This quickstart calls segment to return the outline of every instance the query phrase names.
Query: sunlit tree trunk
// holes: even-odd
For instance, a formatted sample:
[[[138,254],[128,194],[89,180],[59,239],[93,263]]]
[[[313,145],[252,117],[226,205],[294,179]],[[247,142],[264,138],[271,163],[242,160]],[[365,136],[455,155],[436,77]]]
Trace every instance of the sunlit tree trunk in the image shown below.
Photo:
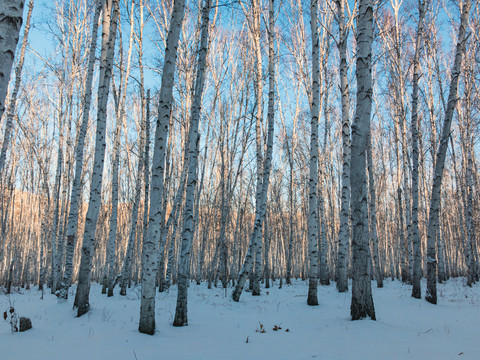
[[[0,3],[0,50],[1,54],[0,59],[0,119],[1,119],[5,110],[5,101],[12,68],[17,44],[19,40],[19,34],[23,20],[23,11],[25,0],[5,0]],[[2,167],[0,169],[0,173],[3,168],[3,163],[1,163]]]
[[[5,8],[8,3],[9,7],[3,10],[0,4],[0,50],[3,54],[0,57],[0,120],[5,109],[4,103],[9,81],[11,67],[13,63],[13,58],[18,40],[18,35],[22,22],[23,5],[25,1],[11,0],[6,0]],[[17,97],[20,88],[22,71],[24,62],[26,48],[28,43],[28,37],[31,17],[34,5],[34,0],[30,0],[29,4],[29,8],[26,21],[19,60],[15,70],[15,84],[9,102],[7,113],[4,136],[0,154],[0,174],[2,174],[5,163],[8,146],[13,126],[13,118],[15,117]],[[10,61],[10,55],[12,63],[9,70],[7,65]],[[10,26],[4,26],[10,17]],[[5,83],[5,96],[2,92]],[[10,46],[14,52],[10,53]],[[14,29],[18,25],[18,30]]]

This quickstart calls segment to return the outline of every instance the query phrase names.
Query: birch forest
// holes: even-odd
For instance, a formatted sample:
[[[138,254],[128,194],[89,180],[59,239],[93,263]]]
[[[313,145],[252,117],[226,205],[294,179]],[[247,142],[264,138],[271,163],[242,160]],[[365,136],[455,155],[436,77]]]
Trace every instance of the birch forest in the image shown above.
[[[308,309],[325,307],[325,290],[347,303],[342,316],[351,320],[383,318],[386,309],[376,309],[376,295],[396,283],[408,294],[399,300],[436,311],[445,301],[443,285],[459,280],[459,289],[475,289],[480,273],[479,213],[480,207],[480,4],[474,0],[238,0],[0,0],[0,297],[29,292],[37,298],[54,299],[59,310],[66,302],[73,318],[108,311],[110,302],[136,296],[133,330],[153,335],[166,320],[160,315],[163,293],[173,295],[169,326],[185,327],[200,315],[190,308],[191,292],[201,287],[217,295],[236,313],[249,303],[295,289]],[[256,332],[265,332],[262,322]]]

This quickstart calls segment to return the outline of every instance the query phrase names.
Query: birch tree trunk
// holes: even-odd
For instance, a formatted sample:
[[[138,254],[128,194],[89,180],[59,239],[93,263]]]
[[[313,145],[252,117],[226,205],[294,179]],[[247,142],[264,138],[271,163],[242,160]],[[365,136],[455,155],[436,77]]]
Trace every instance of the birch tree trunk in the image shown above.
[[[174,0],[166,46],[161,87],[159,101],[157,123],[156,127],[152,171],[152,183],[148,230],[147,235],[143,240],[142,249],[142,281],[139,332],[153,335],[155,331],[155,284],[158,258],[157,245],[164,216],[162,204],[164,185],[165,159],[166,143],[172,106],[175,66],[177,55],[178,42],[184,16],[185,0]]]
[[[437,268],[438,282],[442,283],[446,280],[445,257],[445,241],[442,224],[443,224],[443,218],[439,215],[439,220],[437,236],[437,250],[438,264]],[[443,214],[442,213],[442,204],[440,204],[439,214]]]
[[[26,21],[20,56],[15,72],[15,82],[13,91],[10,98],[5,127],[4,137],[0,154],[0,174],[2,174],[5,163],[8,146],[10,140],[11,132],[13,128],[13,119],[15,115],[17,98],[21,82],[21,77],[24,61],[26,48],[28,43],[28,35],[30,27],[30,22],[35,0],[30,0],[29,4],[29,8]],[[7,90],[10,74],[10,70],[12,65],[10,65],[10,69],[3,71],[2,68],[9,60],[9,56],[5,56],[9,51],[8,49],[0,59],[0,118],[1,120],[4,110],[4,104],[6,93],[3,96],[3,87],[4,81]],[[12,61],[13,65],[13,56],[18,40],[18,35],[22,21],[21,15],[23,12],[23,7],[24,1],[13,0],[6,3],[18,2],[21,7],[19,10],[20,15],[16,41],[13,37],[9,39],[2,36],[2,26],[4,22],[0,20],[0,51],[3,49],[2,42],[6,42],[7,50],[9,42],[13,46]],[[6,16],[9,17],[8,11],[15,11],[10,4],[10,8],[6,10]],[[2,17],[3,12],[0,4],[0,19],[4,18]],[[11,25],[18,21],[18,17],[17,20],[12,21]],[[6,71],[8,71],[8,77],[4,76],[6,75]],[[15,40],[15,45],[12,44]]]
[[[68,217],[67,232],[67,237],[64,274],[57,295],[61,301],[68,299],[68,289],[72,281],[73,267],[73,259],[78,225],[79,205],[81,196],[82,186],[81,182],[82,176],[84,153],[85,138],[88,125],[92,93],[92,88],[94,69],[99,17],[105,2],[104,0],[97,0],[92,26],[92,38],[90,43],[84,99],[82,106],[82,118],[78,138],[78,142],[75,154],[75,172],[72,187],[70,201],[70,208]],[[100,65],[101,69],[100,71],[101,75],[105,73],[105,67],[104,63],[106,52],[106,48],[102,51],[102,61]],[[59,283],[61,278],[61,269],[57,269],[57,283]],[[102,37],[109,36],[106,32]]]
[[[219,261],[219,268],[218,272],[222,283],[223,288],[226,289],[228,280],[228,269],[227,265],[228,255],[228,248],[226,234],[226,228],[229,217],[227,205],[226,194],[225,167],[226,169],[225,160],[226,156],[225,151],[225,146],[222,141],[220,145],[220,155],[221,159],[220,174],[220,187],[221,197],[220,204],[221,210],[220,227],[219,236],[217,242],[220,248]],[[223,136],[227,137],[229,132],[225,132]],[[220,128],[223,130],[223,120]],[[230,192],[228,196],[230,199]]]
[[[270,277],[271,273],[270,268],[270,257],[269,255],[270,251],[271,239],[271,235],[269,227],[270,225],[268,222],[270,221],[269,217],[270,217],[268,210],[267,211],[264,222],[264,229],[265,227],[264,236],[264,242],[265,246],[264,251],[264,258],[263,262],[264,264],[263,277],[266,289],[270,288]]]
[[[261,0],[252,0],[252,18],[250,26],[255,56],[255,81],[256,113],[256,157],[257,167],[256,212],[260,212],[259,208],[261,204],[260,200],[262,188],[263,174],[262,135],[263,113],[263,77],[261,43]],[[256,234],[254,254],[255,259],[254,268],[252,269],[250,286],[252,290],[252,295],[260,295],[260,289],[259,282],[260,278],[262,243],[263,238],[262,234],[263,230],[263,218],[259,230]]]
[[[345,0],[337,0],[339,32],[339,37],[338,46],[340,58],[340,64],[339,68],[342,109],[342,187],[340,217],[340,224],[338,236],[338,250],[336,280],[336,285],[339,292],[346,292],[348,289],[347,272],[347,249],[350,238],[349,224],[350,214],[350,151],[350,123],[349,119],[350,105],[348,78],[347,51],[347,41],[348,35],[345,22]]]
[[[369,134],[367,141],[367,163],[369,179],[369,190],[370,194],[369,209],[369,225],[370,237],[373,248],[373,256],[374,264],[375,276],[377,283],[377,287],[382,289],[383,285],[383,275],[379,259],[377,228],[376,203],[377,199],[376,195],[374,174],[373,167],[373,160],[371,140],[371,136]]]
[[[471,287],[476,280],[476,271],[475,256],[476,252],[475,248],[476,240],[476,236],[474,226],[474,220],[473,213],[474,209],[473,204],[473,192],[474,188],[473,186],[474,182],[473,177],[473,162],[471,151],[473,151],[473,145],[468,153],[466,174],[467,205],[466,219],[467,231],[467,247],[466,251],[467,279],[467,285]]]
[[[176,238],[176,234],[178,219],[183,201],[187,178],[188,172],[188,159],[189,153],[185,152],[182,172],[178,187],[168,219],[165,226],[161,229],[159,260],[160,265],[159,268],[160,273],[159,276],[159,292],[162,292],[166,289],[168,289],[171,283],[171,278],[172,268],[174,265],[174,254]],[[165,272],[165,256],[167,241],[169,230],[173,224],[173,230],[169,245],[168,254],[167,272],[166,277],[164,276]]]
[[[231,296],[234,301],[238,302],[246,282],[253,268],[254,253],[257,248],[258,241],[262,239],[262,234],[263,222],[265,217],[267,196],[272,158],[274,127],[274,117],[268,118],[267,146],[266,155],[262,170],[258,170],[263,172],[263,179],[261,182],[257,181],[257,186],[261,186],[261,191],[257,191],[257,202],[255,212],[255,219],[252,233],[250,239],[248,249],[242,267],[240,271],[235,289]],[[262,117],[261,84],[261,71],[258,73],[260,59],[260,71],[261,69],[261,55],[259,59],[258,55],[261,54],[261,49],[257,47],[255,50],[257,53],[257,79],[256,83],[257,99],[257,120]],[[259,19],[260,15],[258,5],[255,0],[253,2],[256,13],[254,17],[258,16],[257,24],[254,28],[260,28]],[[259,40],[253,43],[260,44]]]
[[[320,179],[318,189],[318,212],[319,216],[317,220],[318,228],[321,231],[318,231],[319,252],[318,260],[319,268],[319,280],[321,285],[330,285],[328,264],[327,259],[328,255],[327,234],[327,226],[325,216],[325,201],[322,187],[323,183]]]
[[[110,216],[108,237],[106,249],[106,254],[103,279],[102,295],[106,293],[108,288],[108,296],[113,296],[113,280],[111,283],[109,278],[113,278],[113,269],[115,265],[115,249],[117,232],[118,212],[118,177],[120,157],[120,149],[122,117],[118,97],[116,94],[114,79],[112,79],[112,91],[114,95],[116,111],[115,110],[116,123],[113,144],[111,192],[111,209]],[[122,90],[122,85],[120,85],[119,94]]]
[[[419,83],[420,61],[420,53],[421,49],[424,24],[426,0],[418,0],[419,17],[417,25],[417,31],[415,43],[415,50],[413,68],[412,101],[411,129],[412,141],[412,231],[413,253],[414,258],[412,284],[412,297],[419,299],[421,298],[421,281],[422,274],[421,243],[418,222],[418,213],[419,201],[418,197],[419,185],[419,158],[418,139],[419,135],[418,128],[418,99]]]
[[[142,172],[144,163],[143,160],[143,151],[140,150],[144,147],[144,137],[143,135],[144,131],[144,127],[142,122],[141,131],[141,136],[139,148],[140,157],[138,161],[137,175],[135,193],[134,201],[131,213],[130,219],[130,227],[129,238],[124,263],[122,268],[121,277],[121,286],[120,295],[126,295],[126,290],[128,278],[128,274],[130,274],[132,265],[132,255],[133,249],[135,242],[139,208],[142,186]]]
[[[268,37],[268,47],[269,51],[268,56],[268,71],[269,85],[268,102],[267,117],[269,123],[274,123],[275,119],[275,63],[274,35],[275,27],[274,0],[269,0],[269,16]],[[265,215],[264,226],[265,226],[264,247],[264,271],[265,287],[269,289],[269,277],[270,273],[269,262],[269,251],[271,235],[268,232],[267,215]],[[260,276],[259,272],[256,276]]]
[[[144,162],[144,201],[143,222],[142,245],[145,240],[148,234],[149,201],[150,177],[150,88],[147,91],[146,103],[145,126],[145,139]]]
[[[262,171],[263,163],[262,156],[261,125],[263,121],[263,86],[262,63],[262,57],[260,49],[260,19],[254,20],[255,28],[253,36],[255,43],[254,47],[256,55],[256,85],[257,107],[257,122],[256,126],[257,144],[257,189],[260,191],[263,178]],[[274,35],[274,2],[269,0],[269,28],[267,29],[269,46],[269,62],[268,66],[269,82],[269,98],[267,114],[268,121],[274,121],[274,85],[275,79],[274,66],[275,62],[274,55],[274,45],[273,41]],[[262,277],[262,256],[263,242],[264,237],[261,230],[257,234],[258,237],[255,258],[255,265],[253,274],[253,279],[252,296],[260,296],[260,280]],[[253,11],[260,11],[260,0]],[[257,191],[257,199],[260,199],[260,193]],[[262,222],[262,229],[264,225]]]
[[[23,20],[23,11],[25,0],[4,0],[0,5],[0,50],[1,54],[0,59],[0,119],[1,119],[5,110],[5,101],[8,89],[9,82],[17,44],[19,39],[19,34]],[[3,168],[3,164],[0,164],[0,173]]]
[[[40,246],[39,273],[39,283],[38,290],[42,292],[41,298],[43,299],[46,267],[46,263],[44,259],[44,249],[46,244],[46,240],[48,232],[47,228],[49,221],[50,195],[49,187],[48,182],[48,170],[44,168],[48,164],[41,164],[44,162],[40,162],[39,165],[41,174],[43,178],[42,184],[43,183],[41,196],[42,198],[39,202],[39,208],[41,215],[42,219],[41,223]],[[10,272],[10,277],[12,277],[12,272]],[[46,160],[45,163],[49,163]]]
[[[102,293],[105,293],[108,287],[108,292],[107,296],[113,296],[113,275],[115,263],[115,252],[117,232],[118,214],[118,185],[120,154],[120,149],[122,117],[118,102],[117,96],[115,96],[116,108],[115,114],[116,118],[116,123],[114,135],[114,140],[112,162],[111,200],[111,210],[110,217],[108,238],[106,252],[106,258],[104,270],[104,279]],[[115,95],[115,87],[113,83],[112,91]]]
[[[466,45],[466,34],[471,3],[471,0],[466,0],[463,4],[453,67],[452,66],[449,94],[440,143],[437,151],[434,172],[433,176],[434,178],[431,195],[427,234],[427,283],[426,300],[433,304],[437,304],[437,291],[436,287],[437,277],[437,258],[435,242],[438,231],[439,223],[439,216],[441,197],[441,192],[443,173],[451,125],[456,105],[458,100],[457,93],[459,80],[461,69],[462,58],[464,54]]]
[[[187,305],[188,285],[190,254],[195,231],[194,227],[194,203],[197,180],[197,171],[199,147],[199,135],[198,131],[201,113],[202,99],[205,80],[205,74],[209,40],[209,16],[211,5],[211,0],[205,0],[202,12],[201,39],[198,54],[197,70],[192,108],[191,113],[188,140],[188,171],[183,220],[183,227],[180,262],[178,268],[178,290],[176,310],[173,326],[188,326]]]
[[[467,269],[467,286],[472,287],[473,283],[477,280],[476,257],[476,241],[474,213],[474,195],[475,181],[474,176],[475,172],[474,145],[474,136],[472,136],[472,96],[474,93],[474,71],[475,63],[471,56],[474,51],[470,50],[466,57],[464,64],[464,94],[462,104],[458,106],[458,111],[464,110],[463,116],[458,116],[461,120],[460,125],[461,130],[460,134],[462,145],[463,159],[466,164],[464,178],[462,176],[461,185],[465,217],[466,236],[466,244],[464,244],[465,261]],[[452,152],[454,157],[454,150]]]
[[[118,178],[120,155],[119,146],[120,144],[121,118],[119,111],[116,112],[117,119],[114,137],[112,173],[111,194],[111,210],[109,228],[109,232],[106,253],[106,258],[104,272],[104,277],[106,281],[104,281],[104,289],[102,289],[102,293],[104,293],[108,287],[108,292],[107,296],[113,296],[113,275],[115,263],[115,249],[117,233],[118,202]]]
[[[357,80],[357,99],[355,119],[352,125],[351,170],[352,218],[353,233],[352,242],[353,257],[352,261],[353,271],[351,313],[352,320],[358,320],[368,316],[375,321],[375,314],[370,277],[368,272],[369,246],[368,212],[367,207],[367,186],[365,153],[367,149],[367,140],[369,135],[372,99],[373,94],[372,87],[372,53],[373,31],[373,0],[360,0],[358,9],[356,38],[357,42],[356,74]]]
[[[102,49],[106,48],[104,71],[100,78],[98,93],[97,126],[96,132],[94,160],[93,165],[91,186],[88,207],[85,222],[85,228],[81,253],[81,259],[76,297],[75,302],[78,308],[77,316],[80,317],[89,311],[89,298],[91,266],[95,244],[95,234],[101,203],[101,195],[103,175],[106,141],[105,137],[106,133],[107,107],[110,82],[112,74],[112,69],[117,29],[117,21],[119,14],[119,0],[108,0],[104,10],[104,16],[103,25],[109,28],[109,32],[107,41],[102,42]]]
[[[58,226],[60,202],[60,190],[63,168],[63,131],[64,133],[63,124],[63,114],[59,113],[59,140],[57,158],[55,181],[53,192],[53,215],[52,224],[51,247],[51,281],[52,279],[51,288],[51,293],[54,294],[57,286],[56,282],[57,278],[56,276],[57,262],[60,260],[56,253],[57,247],[57,240],[62,241],[57,237],[58,233]]]
[[[309,284],[307,304],[313,306],[318,305],[317,291],[318,275],[318,237],[317,204],[318,172],[318,119],[319,113],[320,91],[319,46],[319,39],[317,19],[318,11],[318,0],[312,0],[310,8],[311,12],[312,52],[312,87],[311,112],[310,153],[309,197],[308,209],[309,213],[308,218],[308,232]]]
[[[112,178],[112,209],[108,242],[106,268],[103,276],[108,276],[108,296],[113,296],[114,280],[115,254],[117,227],[118,189],[118,178],[120,155],[120,144],[121,140],[120,136],[121,124],[124,123],[126,115],[125,110],[128,85],[130,74],[132,53],[133,49],[133,41],[135,34],[134,23],[134,16],[135,2],[132,0],[130,11],[130,28],[129,45],[125,73],[120,78],[119,94],[115,97],[117,107],[116,112],[117,124],[114,139]],[[121,288],[120,295],[126,295],[126,287],[127,275],[130,263],[126,260],[130,261],[134,245],[138,215],[138,205],[141,192],[141,174],[143,163],[142,155],[143,153],[143,120],[142,118],[140,131],[139,156],[134,201],[131,217],[131,230],[127,247],[127,252],[121,274]],[[120,65],[120,72],[123,73],[123,60]],[[115,95],[115,87],[112,87]],[[122,43],[120,38],[120,47]]]
[[[144,122],[145,129],[144,138],[144,153],[143,157],[144,163],[143,167],[144,177],[144,201],[143,218],[142,239],[142,243],[146,239],[148,232],[148,216],[150,176],[150,101],[150,89],[148,89],[145,97],[144,79],[143,56],[143,39],[144,17],[144,1],[140,0],[140,28],[138,42],[138,51],[140,78],[140,86],[142,105],[142,113],[145,117]],[[145,113],[143,110],[145,107]]]
[[[294,183],[294,177],[293,170],[294,168],[293,153],[289,153],[290,176],[289,183],[289,210],[290,214],[289,227],[289,233],[288,250],[286,262],[286,281],[287,285],[291,285],[293,254],[294,238],[297,234],[294,234],[294,218],[295,214],[294,207],[294,193],[293,189]],[[293,143],[293,134],[292,136],[292,145]]]

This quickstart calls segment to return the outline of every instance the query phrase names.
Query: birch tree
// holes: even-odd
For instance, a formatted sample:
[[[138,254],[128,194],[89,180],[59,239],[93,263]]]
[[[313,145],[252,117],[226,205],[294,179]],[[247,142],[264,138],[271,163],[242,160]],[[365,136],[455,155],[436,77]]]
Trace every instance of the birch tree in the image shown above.
[[[80,268],[75,302],[78,308],[77,316],[80,317],[89,311],[89,299],[91,267],[95,243],[95,235],[101,202],[101,194],[103,175],[106,141],[105,137],[106,133],[107,107],[109,90],[111,77],[119,11],[119,4],[118,0],[107,0],[104,9],[103,17],[102,52],[104,64],[104,70],[100,75],[98,94],[97,123],[94,158],[89,203],[85,223],[85,228],[82,247]]]
[[[418,0],[418,6],[419,16],[417,26],[417,30],[415,42],[415,50],[413,62],[412,104],[411,124],[412,146],[412,237],[414,257],[412,284],[412,297],[419,299],[421,296],[421,284],[420,282],[422,274],[421,262],[421,246],[418,222],[418,214],[419,200],[418,196],[419,184],[419,160],[418,139],[419,135],[418,126],[418,99],[420,68],[420,54],[421,50],[425,15],[426,4],[426,0]]]
[[[369,251],[369,240],[367,196],[366,159],[367,142],[370,130],[370,122],[373,92],[372,87],[372,53],[373,31],[373,0],[359,0],[356,37],[357,49],[356,65],[357,91],[357,100],[355,117],[352,126],[351,169],[352,219],[353,232],[352,241],[353,263],[352,300],[350,309],[352,320],[358,320],[368,316],[375,321],[375,313],[368,267]]]
[[[256,182],[257,180],[255,211],[260,213],[261,200],[260,202],[263,179],[263,160],[262,141],[263,107],[263,72],[261,42],[261,0],[252,0],[250,9],[251,15],[248,15],[247,20],[251,36],[255,59],[254,63],[255,73],[255,96],[256,100],[255,107],[256,112],[255,117],[256,122],[255,126],[256,146],[256,167],[257,165]],[[260,295],[259,279],[261,266],[262,240],[263,225],[264,217],[263,217],[258,230],[255,234],[254,247],[252,250],[252,260],[254,260],[251,274],[250,275],[250,286],[252,291],[252,295]],[[242,8],[245,15],[249,12],[242,4]]]
[[[0,119],[1,119],[5,110],[5,101],[7,93],[10,76],[17,44],[19,40],[19,34],[23,20],[23,11],[25,0],[4,0],[0,5],[0,50],[2,55],[0,58]],[[0,173],[3,168],[3,164],[1,162]]]
[[[107,249],[108,268],[109,288],[110,297],[113,295],[113,284],[112,282],[114,267],[115,242],[117,230],[118,176],[120,154],[119,150],[120,138],[120,130],[121,124],[125,123],[126,111],[125,111],[128,83],[130,76],[133,47],[133,40],[135,36],[134,20],[135,2],[131,1],[130,14],[129,44],[125,69],[122,61],[120,65],[120,81],[119,90],[116,96],[114,90],[116,109],[117,125],[114,138],[112,181],[112,211],[110,225],[109,241]],[[127,251],[121,274],[121,295],[126,295],[126,284],[127,278],[125,270],[130,268],[133,245],[135,238],[141,185],[141,175],[143,163],[142,157],[143,137],[143,130],[140,128],[140,136],[138,169],[135,189],[134,202],[130,219],[131,221],[131,229],[127,246]],[[120,52],[124,52],[120,37]],[[105,275],[107,275],[107,269],[105,269]],[[143,128],[143,118],[141,122]],[[143,115],[143,108],[141,112]]]
[[[200,46],[198,53],[198,59],[194,95],[191,113],[188,138],[188,171],[183,220],[183,230],[181,248],[181,255],[178,270],[178,290],[175,316],[173,326],[183,326],[188,325],[187,306],[188,284],[190,254],[195,231],[194,226],[194,201],[197,182],[197,174],[199,143],[199,135],[198,131],[201,113],[202,99],[205,79],[206,63],[209,39],[209,25],[211,0],[205,0],[202,12],[201,37]]]
[[[439,225],[439,218],[443,173],[450,134],[451,124],[458,99],[457,94],[458,86],[461,70],[461,65],[466,46],[466,35],[471,4],[471,0],[465,0],[462,6],[460,23],[455,52],[454,63],[452,68],[451,75],[449,94],[442,131],[440,142],[437,152],[433,176],[433,184],[431,192],[427,236],[427,283],[426,300],[430,303],[437,304],[437,291],[436,287],[437,277],[437,266],[436,237]]]
[[[35,0],[30,0],[29,5],[20,54],[19,60],[15,70],[15,81],[13,90],[9,102],[9,106],[7,110],[7,115],[2,146],[0,154],[0,175],[3,171],[8,147],[13,126],[13,119],[15,115],[17,98],[20,87],[21,81],[26,48],[28,43],[28,36],[30,28],[30,22]],[[3,83],[6,79],[6,86],[8,89],[8,79],[3,78],[6,73],[0,70],[0,118],[1,120],[4,110],[4,99],[2,99],[3,89]],[[3,67],[2,62],[8,62],[7,50],[0,61],[0,69]],[[8,43],[10,40],[12,45],[13,45],[14,38],[9,40],[7,34],[7,38],[2,40]],[[0,20],[0,39],[4,38],[1,33],[2,23],[4,23]],[[1,4],[0,7],[0,19],[4,16],[2,16]],[[20,18],[19,31],[20,29],[22,20],[21,16]],[[0,41],[0,49],[3,48],[1,39]],[[18,2],[16,3],[22,3],[22,8],[24,1]],[[22,9],[20,10],[20,17],[22,12]],[[12,11],[11,7],[8,11]],[[8,13],[5,17],[9,17]],[[17,43],[18,41],[18,34],[17,36]],[[7,1],[8,3],[13,1]]]
[[[60,284],[57,294],[60,300],[66,300],[68,297],[68,289],[72,281],[73,267],[73,259],[75,247],[78,224],[79,209],[82,187],[81,181],[82,177],[84,154],[85,139],[88,125],[92,95],[92,87],[94,71],[95,58],[95,54],[98,32],[98,24],[101,12],[105,2],[104,0],[97,0],[95,3],[95,11],[92,23],[92,36],[89,51],[85,89],[82,110],[82,117],[79,130],[78,141],[75,153],[75,166],[74,175],[70,199],[70,207],[68,217],[66,238],[67,237],[65,253],[65,267],[62,280],[60,268],[57,268],[57,284]],[[101,74],[105,72],[105,63],[106,49],[102,51]],[[105,38],[107,35],[105,28],[105,34],[101,36]]]
[[[114,140],[112,162],[111,200],[111,213],[109,225],[109,231],[106,252],[102,293],[106,293],[108,287],[108,296],[113,296],[113,281],[109,281],[113,278],[113,274],[115,263],[115,247],[117,234],[118,200],[118,177],[120,157],[120,153],[119,148],[121,137],[120,133],[122,121],[122,117],[119,110],[117,96],[115,96],[116,109],[115,113],[116,119],[116,124],[114,134]],[[113,84],[112,89],[115,95],[115,89]]]
[[[308,211],[309,211],[308,226],[308,231],[309,243],[308,247],[309,257],[309,285],[307,301],[307,305],[318,305],[317,291],[318,275],[318,240],[317,199],[318,177],[318,121],[319,113],[320,91],[319,46],[319,40],[317,20],[318,12],[318,0],[312,0],[310,8],[311,12],[311,21],[310,21],[312,36],[312,62],[311,113],[310,154],[309,196]]]
[[[172,9],[169,31],[167,37],[161,86],[159,98],[158,113],[155,136],[152,170],[151,198],[147,236],[143,239],[142,250],[142,281],[139,332],[153,335],[155,331],[155,283],[158,257],[157,244],[164,216],[162,204],[164,185],[164,168],[166,144],[173,99],[172,95],[178,43],[184,17],[185,5],[185,0],[175,0]]]
[[[462,147],[464,175],[460,184],[463,196],[466,230],[465,260],[467,268],[467,286],[472,286],[478,279],[477,256],[477,239],[475,229],[475,195],[474,195],[477,182],[475,178],[475,137],[475,126],[473,122],[474,116],[473,116],[475,97],[475,80],[476,66],[474,57],[478,50],[479,45],[477,41],[472,41],[466,54],[463,64],[463,99],[457,105],[460,133],[460,139]],[[479,14],[478,9],[476,13],[472,18],[471,30],[475,33]],[[452,138],[452,149],[454,147]]]
[[[344,292],[348,290],[347,269],[347,249],[349,241],[350,197],[350,131],[350,98],[348,80],[347,49],[348,29],[345,19],[345,0],[337,0],[337,20],[339,27],[339,39],[337,44],[339,52],[340,60],[339,72],[342,109],[342,187],[340,217],[340,224],[338,236],[338,254],[336,270],[336,285],[339,292]]]
[[[258,142],[257,145],[257,188],[256,195],[255,218],[253,229],[250,239],[249,244],[242,267],[240,271],[235,289],[231,296],[234,301],[238,302],[248,277],[252,271],[255,251],[257,250],[258,242],[262,240],[262,236],[263,222],[265,217],[267,197],[272,159],[274,127],[274,118],[273,116],[268,119],[266,153],[265,160],[263,163],[263,169],[258,167],[260,163],[258,160]],[[251,29],[256,57],[257,62],[256,67],[256,105],[257,139],[259,131],[258,128],[263,116],[262,89],[261,52],[259,35],[260,21],[260,12],[258,0],[253,0],[252,5],[253,17]],[[259,172],[263,173],[263,178],[258,177]]]
[[[269,0],[269,10],[268,41],[268,51],[269,49],[268,58],[268,76],[269,82],[268,105],[267,113],[268,123],[274,124],[275,119],[275,84],[276,80],[275,69],[275,46],[274,42],[275,38],[274,34],[275,30],[275,18],[274,0]],[[265,215],[265,237],[264,264],[265,268],[264,275],[266,288],[269,288],[269,277],[270,269],[268,265],[269,259],[268,255],[271,235],[267,227],[267,215]]]
[[[379,255],[379,251],[377,231],[377,216],[376,203],[377,199],[375,187],[374,171],[373,166],[373,158],[371,140],[371,135],[369,134],[367,141],[367,162],[369,185],[369,191],[370,195],[369,204],[369,228],[370,238],[373,250],[374,270],[378,288],[383,288],[383,275],[381,267]]]

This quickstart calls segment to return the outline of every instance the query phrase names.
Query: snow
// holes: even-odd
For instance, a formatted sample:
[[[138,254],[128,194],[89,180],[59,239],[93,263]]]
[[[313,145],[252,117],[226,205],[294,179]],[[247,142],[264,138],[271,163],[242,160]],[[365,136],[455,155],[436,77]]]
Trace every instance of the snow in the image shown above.
[[[78,319],[72,308],[75,287],[71,289],[68,303],[58,304],[55,296],[45,292],[44,300],[40,299],[41,293],[34,289],[12,294],[10,298],[19,316],[31,317],[33,329],[23,333],[11,333],[9,324],[1,320],[0,325],[0,360],[33,359],[65,359],[69,360],[122,359],[193,359],[378,359],[480,359],[480,286],[465,287],[465,279],[459,278],[438,285],[439,305],[433,305],[410,297],[411,287],[395,281],[386,280],[383,289],[376,289],[376,282],[372,283],[377,321],[365,320],[352,322],[349,318],[350,293],[339,294],[333,285],[327,287],[319,286],[319,306],[313,307],[306,305],[307,283],[300,280],[279,290],[277,281],[271,289],[262,289],[262,296],[252,297],[250,293],[244,292],[239,303],[235,303],[230,299],[231,288],[227,294],[220,288],[207,289],[205,284],[198,286],[191,282],[189,290],[189,326],[178,328],[172,326],[176,301],[176,288],[172,287],[169,293],[157,294],[156,315],[157,331],[154,337],[137,332],[139,313],[140,289],[128,289],[126,298],[119,296],[117,291],[112,299],[100,294],[101,286],[93,284],[90,292],[91,312]],[[2,313],[9,307],[9,296],[0,294],[0,309]],[[275,324],[282,329],[273,331]],[[260,323],[266,332],[262,334]]]

